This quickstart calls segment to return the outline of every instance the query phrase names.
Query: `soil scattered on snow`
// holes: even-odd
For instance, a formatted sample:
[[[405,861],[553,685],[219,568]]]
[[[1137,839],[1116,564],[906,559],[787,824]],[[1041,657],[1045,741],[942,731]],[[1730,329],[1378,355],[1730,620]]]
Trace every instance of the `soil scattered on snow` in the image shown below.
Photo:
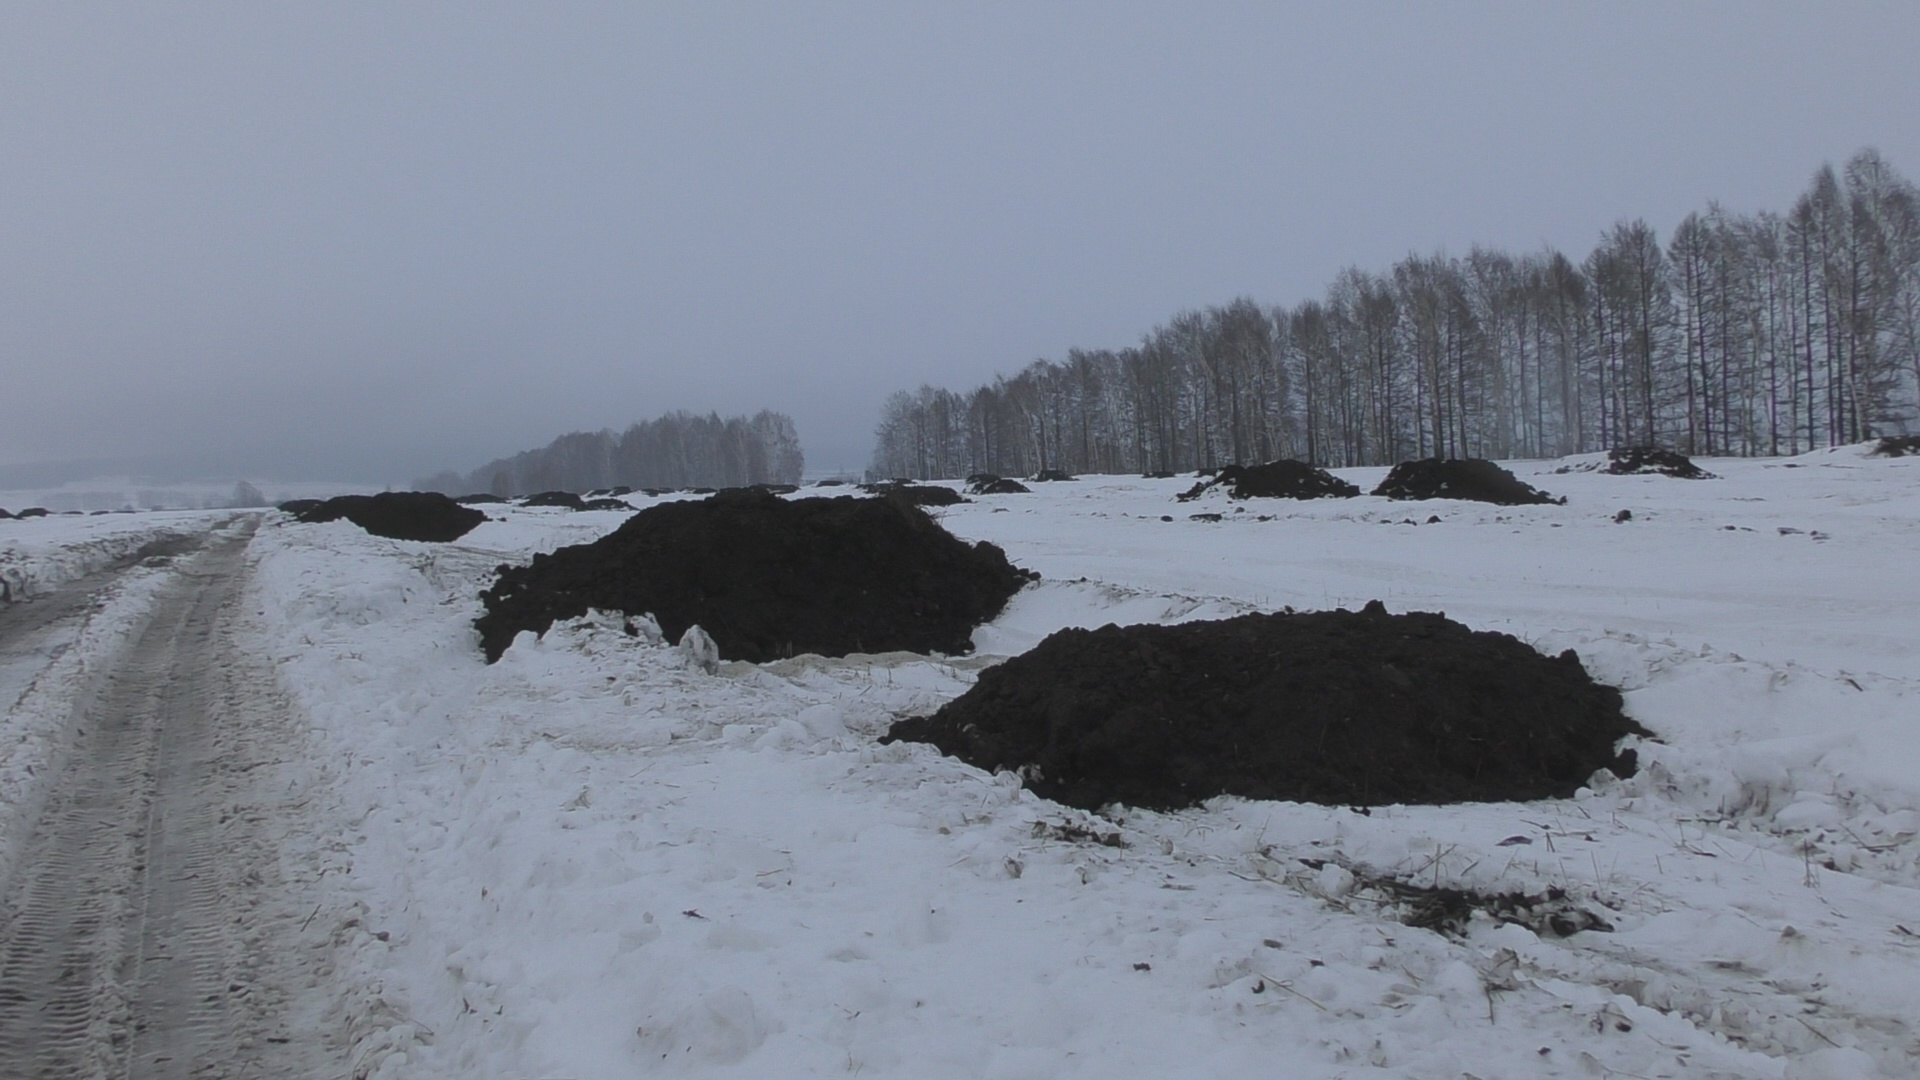
[[[1363,611],[1249,615],[1220,621],[1060,630],[1025,654],[983,672],[973,688],[930,716],[895,722],[886,739],[923,742],[986,770],[1017,770],[1037,794],[1089,810],[1113,803],[1163,809],[1189,806],[1219,794],[1342,805],[1525,800],[1569,796],[1602,767],[1626,777],[1636,769],[1633,751],[1615,753],[1619,739],[1646,731],[1623,714],[1618,690],[1593,681],[1571,651],[1549,659],[1508,634],[1473,631],[1436,613],[1388,614],[1376,600]]]
[[[297,513],[297,520],[306,523],[328,522],[345,518],[374,535],[396,539],[433,542],[448,542],[462,537],[487,519],[485,513],[458,504],[446,495],[433,492],[385,492],[373,495],[345,495],[326,500]]]
[[[1912,455],[1920,455],[1920,435],[1905,435],[1881,437],[1869,452],[1870,456],[1897,457]]]
[[[1334,476],[1326,470],[1292,459],[1282,459],[1260,465],[1248,466],[1230,465],[1221,469],[1210,479],[1200,481],[1186,492],[1176,497],[1180,501],[1190,501],[1214,486],[1228,486],[1231,499],[1266,498],[1312,499],[1326,497],[1342,498],[1355,497],[1361,493],[1358,487]]]
[[[1501,505],[1564,504],[1565,499],[1558,499],[1525,483],[1493,462],[1482,459],[1451,459],[1432,458],[1398,463],[1371,494],[1399,500],[1419,500],[1446,498],[1480,501]]]
[[[481,595],[487,611],[476,623],[489,662],[498,659],[521,630],[543,633],[555,622],[595,609],[653,615],[669,638],[677,640],[694,624],[708,633],[725,659],[760,662],[808,652],[828,656],[895,650],[960,654],[971,651],[972,629],[998,614],[1012,595],[1034,576],[1011,565],[1000,548],[988,543],[968,544],[950,535],[921,510],[896,497],[785,500],[763,490],[739,489],[709,499],[664,504],[639,512],[601,540],[534,556],[528,567],[502,567],[493,587]]]

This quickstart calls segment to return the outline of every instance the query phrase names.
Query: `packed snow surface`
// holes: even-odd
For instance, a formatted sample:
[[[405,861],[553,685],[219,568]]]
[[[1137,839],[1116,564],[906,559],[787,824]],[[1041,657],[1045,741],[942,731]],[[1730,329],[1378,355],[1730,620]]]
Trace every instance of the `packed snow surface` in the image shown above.
[[[376,1077],[877,1076],[914,1077],[1907,1077],[1920,1046],[1920,573],[1920,462],[1843,449],[1792,459],[1710,462],[1716,483],[1552,471],[1560,462],[1503,463],[1569,502],[1512,508],[1451,501],[1201,499],[1223,519],[1194,522],[1172,499],[1193,480],[1092,477],[933,511],[963,540],[990,540],[1042,576],[977,633],[972,657],[882,655],[703,665],[695,650],[593,615],[521,637],[495,666],[484,664],[471,623],[494,567],[610,532],[623,514],[488,506],[492,520],[450,546],[381,540],[345,523],[300,526],[270,515],[251,548],[255,647],[273,659],[312,736],[281,768],[307,796],[300,846],[332,854],[341,976],[367,982],[353,1017],[357,1074]],[[1516,635],[1549,654],[1572,648],[1657,738],[1639,745],[1640,773],[1560,801],[1371,809],[1220,798],[1179,813],[1069,810],[918,744],[876,744],[895,716],[929,712],[966,690],[980,670],[1062,627],[1217,618],[1255,610],[1356,608],[1373,599]],[[1611,927],[1559,935],[1479,917],[1457,936],[1408,926],[1391,882],[1493,893],[1557,891]],[[1384,468],[1337,471],[1370,490]]]

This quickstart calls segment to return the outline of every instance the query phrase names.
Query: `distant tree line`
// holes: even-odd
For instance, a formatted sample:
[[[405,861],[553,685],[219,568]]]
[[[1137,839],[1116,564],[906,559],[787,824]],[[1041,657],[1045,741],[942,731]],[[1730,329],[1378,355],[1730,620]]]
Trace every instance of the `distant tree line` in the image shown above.
[[[929,387],[890,396],[877,429],[873,470],[886,476],[953,477],[981,471],[1013,476],[1050,468],[1079,472],[1180,470],[1291,457],[1330,467],[1392,463],[1414,457],[1548,457],[1644,443],[1708,455],[1775,455],[1914,430],[1920,422],[1920,191],[1869,148],[1838,172],[1823,166],[1787,214],[1736,215],[1715,204],[1684,219],[1664,247],[1644,220],[1620,222],[1578,264],[1554,249],[1520,256],[1476,247],[1465,258],[1411,255],[1384,273],[1345,269],[1321,298],[1269,310],[1248,299],[1177,315],[1131,348],[1069,352],[963,393]]]
[[[553,490],[584,491],[623,485],[635,488],[729,487],[763,483],[799,483],[805,463],[792,418],[767,410],[750,417],[722,418],[713,413],[703,416],[677,410],[652,421],[637,423],[617,435],[610,430],[566,434],[544,447],[493,461],[466,475],[448,471],[418,482],[419,488],[452,494],[483,493],[511,497]]]

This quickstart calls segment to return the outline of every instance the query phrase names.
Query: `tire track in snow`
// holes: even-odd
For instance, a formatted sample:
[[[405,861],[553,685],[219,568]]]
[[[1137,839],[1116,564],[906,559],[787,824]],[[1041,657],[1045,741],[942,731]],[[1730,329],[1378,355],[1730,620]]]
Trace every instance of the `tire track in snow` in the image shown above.
[[[214,539],[157,600],[151,620],[83,719],[78,747],[41,819],[0,913],[0,1077],[151,1077],[298,1076],[285,1068],[262,1069],[262,1052],[278,1052],[293,1040],[260,1036],[261,1010],[247,1006],[246,954],[255,943],[244,916],[259,900],[234,890],[272,881],[257,838],[235,834],[225,811],[251,764],[233,760],[230,728],[259,719],[245,707],[243,682],[221,649],[231,647],[222,625],[237,591],[248,530]]]

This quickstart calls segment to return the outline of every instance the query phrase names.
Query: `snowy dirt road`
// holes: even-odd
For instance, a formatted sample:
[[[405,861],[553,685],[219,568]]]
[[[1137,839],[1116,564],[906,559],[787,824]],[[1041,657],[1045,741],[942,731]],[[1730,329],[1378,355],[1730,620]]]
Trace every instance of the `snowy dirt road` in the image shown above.
[[[300,1031],[288,1009],[289,990],[314,963],[288,951],[263,948],[292,918],[276,850],[257,826],[277,811],[254,783],[281,744],[276,728],[286,717],[265,679],[232,646],[229,629],[251,526],[211,533],[198,553],[178,559],[152,596],[145,626],[100,679],[76,720],[73,749],[31,832],[0,908],[0,1077],[205,1077],[325,1075],[325,1043]],[[0,628],[10,642],[87,608],[99,575],[13,612]],[[164,554],[176,555],[190,545],[174,541]]]

